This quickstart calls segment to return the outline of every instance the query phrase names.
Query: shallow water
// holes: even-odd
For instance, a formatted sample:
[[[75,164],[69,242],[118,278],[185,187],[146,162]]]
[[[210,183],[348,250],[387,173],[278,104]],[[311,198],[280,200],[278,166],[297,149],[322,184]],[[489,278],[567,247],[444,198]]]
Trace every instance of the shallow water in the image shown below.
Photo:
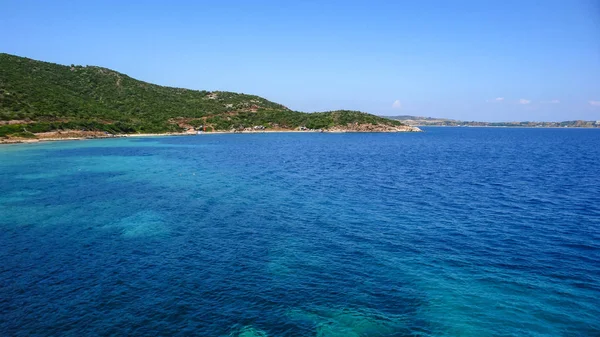
[[[600,130],[457,128],[430,128],[419,134],[290,134],[212,135],[81,141],[0,146],[0,332],[4,335],[99,335],[320,336],[599,336],[600,328]]]

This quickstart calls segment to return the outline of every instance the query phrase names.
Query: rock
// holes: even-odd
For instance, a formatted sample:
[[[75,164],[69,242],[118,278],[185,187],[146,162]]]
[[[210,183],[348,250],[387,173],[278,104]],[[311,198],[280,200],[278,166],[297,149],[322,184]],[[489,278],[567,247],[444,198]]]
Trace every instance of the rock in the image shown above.
[[[230,336],[245,337],[268,337],[268,335],[264,331],[254,328],[250,326],[246,326],[240,330],[235,333],[230,334]]]
[[[316,325],[316,336],[323,337],[332,337],[345,336],[349,337],[368,336],[389,336],[394,335],[403,324],[399,321],[395,321],[374,312],[346,308],[342,309],[325,309],[314,312],[308,312],[300,310],[292,310],[287,313],[291,320],[310,322]]]
[[[422,130],[417,127],[410,126],[406,125],[397,126],[381,124],[374,125],[372,124],[359,124],[355,123],[353,124],[348,124],[345,126],[337,126],[329,129],[326,131],[335,132],[421,132]]]

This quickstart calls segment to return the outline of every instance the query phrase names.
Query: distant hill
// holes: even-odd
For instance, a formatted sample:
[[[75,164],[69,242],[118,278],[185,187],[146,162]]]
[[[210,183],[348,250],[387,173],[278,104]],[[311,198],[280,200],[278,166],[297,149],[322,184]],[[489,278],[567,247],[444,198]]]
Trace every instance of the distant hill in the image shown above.
[[[401,122],[356,111],[336,111],[317,113],[304,113],[291,110],[284,106],[258,96],[220,91],[200,91],[168,87],[143,82],[109,69],[93,66],[67,66],[44,62],[2,53],[0,57],[0,137],[33,137],[33,134],[56,130],[86,130],[101,131],[113,134],[126,133],[152,133],[179,132],[196,127],[205,126],[207,131],[230,130],[241,130],[250,128],[281,129],[295,129],[301,127],[309,129],[343,129],[352,125],[358,131],[362,130],[359,126],[368,125],[377,126],[379,131],[393,130],[403,126]]]
[[[409,125],[418,126],[478,126],[501,127],[585,127],[589,128],[600,127],[600,121],[589,121],[579,120],[556,122],[538,122],[526,121],[504,122],[491,122],[469,121],[465,121],[450,119],[404,115],[398,116],[384,116],[387,118],[397,120]]]
[[[449,120],[447,119],[437,118],[431,117],[427,117],[408,115],[401,115],[397,116],[381,116],[396,120],[427,120],[431,121],[444,120]]]

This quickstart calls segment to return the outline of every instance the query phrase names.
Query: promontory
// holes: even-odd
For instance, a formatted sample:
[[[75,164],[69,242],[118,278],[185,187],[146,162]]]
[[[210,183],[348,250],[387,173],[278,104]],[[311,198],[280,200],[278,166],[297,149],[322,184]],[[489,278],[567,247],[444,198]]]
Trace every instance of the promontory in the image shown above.
[[[345,110],[309,113],[296,111],[258,96],[222,91],[201,91],[161,86],[140,81],[113,70],[95,66],[61,65],[0,53],[0,141],[5,142],[62,138],[92,138],[134,134],[195,134],[199,132],[266,132],[273,131],[336,132],[411,132],[420,130],[397,121],[362,112]]]

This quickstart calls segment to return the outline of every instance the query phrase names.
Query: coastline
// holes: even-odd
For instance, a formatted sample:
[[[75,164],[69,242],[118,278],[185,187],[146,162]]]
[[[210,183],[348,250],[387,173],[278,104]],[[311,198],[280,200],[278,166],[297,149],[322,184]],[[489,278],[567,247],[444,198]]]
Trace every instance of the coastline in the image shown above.
[[[140,137],[177,136],[190,136],[196,134],[184,133],[153,133],[151,134],[122,134],[106,136],[92,136],[70,137],[56,137],[34,138],[18,138],[0,139],[0,145],[5,144],[29,144],[45,142],[64,141],[86,140],[99,139],[112,139],[117,138]]]
[[[108,135],[100,134],[73,136],[57,137],[57,132],[49,136],[47,132],[40,138],[14,138],[0,139],[0,145],[7,144],[30,144],[43,142],[62,141],[88,140],[93,139],[104,139],[146,137],[182,136],[198,136],[214,134],[255,134],[278,133],[392,133],[415,132],[424,132],[416,126],[411,126],[400,129],[385,131],[364,131],[347,129],[315,130],[288,130],[284,129],[274,130],[256,130],[222,131],[214,131],[197,133],[197,132],[192,133],[188,132],[178,133],[158,133],[136,134],[126,134]]]
[[[460,126],[454,125],[439,125],[415,124],[411,126],[418,127],[418,128],[422,127],[447,128],[500,128],[523,129],[600,129],[600,127],[576,126],[561,126],[563,127],[555,126],[517,126],[519,125],[511,126],[484,125],[464,125]]]

